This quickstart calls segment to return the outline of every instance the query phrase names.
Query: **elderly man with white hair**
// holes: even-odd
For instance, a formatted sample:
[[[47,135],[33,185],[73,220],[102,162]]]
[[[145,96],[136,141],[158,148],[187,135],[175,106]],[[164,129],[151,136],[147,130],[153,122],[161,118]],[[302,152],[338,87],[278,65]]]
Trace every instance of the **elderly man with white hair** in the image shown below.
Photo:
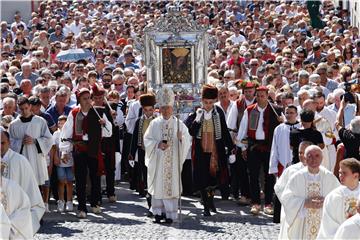
[[[347,127],[350,123],[350,122],[356,115],[357,109],[355,104],[347,103],[344,109],[344,126]],[[340,108],[341,98],[342,100],[344,93],[345,95],[345,90],[340,88],[337,89],[336,88],[332,94],[334,98],[334,103],[329,106],[329,109],[334,110],[332,111],[338,112]]]
[[[235,72],[232,70],[229,70],[225,71],[223,78],[223,82],[226,83],[235,79]]]
[[[18,114],[16,111],[16,103],[14,98],[10,97],[5,97],[2,102],[3,104],[3,110],[0,111],[0,117],[3,117],[7,115],[11,115],[12,117],[16,118]]]
[[[14,76],[16,80],[18,85],[20,85],[21,80],[25,79],[29,79],[31,81],[32,85],[32,86],[36,86],[35,85],[36,80],[39,76],[32,71],[32,66],[30,63],[26,62],[25,62],[21,65],[21,69],[22,71],[15,74],[15,76]]]
[[[290,85],[295,96],[300,89],[302,87],[309,84],[309,73],[307,71],[303,70],[300,70],[298,74],[298,81]]]
[[[298,111],[298,113],[299,111],[300,113],[303,108],[303,104],[306,100],[310,99],[310,94],[308,90],[302,89],[298,91],[297,95]]]
[[[283,204],[285,215],[285,219],[281,219],[286,222],[286,229],[285,229],[288,239],[316,239],[320,227],[324,198],[334,189],[340,185],[336,177],[328,170],[321,166],[323,155],[321,148],[314,145],[306,148],[305,151],[305,155],[307,166],[298,171],[291,177],[280,198],[281,203]]]
[[[329,93],[330,95],[330,90],[325,87],[321,85],[321,79],[319,74],[314,73],[309,76],[309,79],[310,83],[317,87],[320,87],[322,92],[324,93],[325,97],[326,99]]]

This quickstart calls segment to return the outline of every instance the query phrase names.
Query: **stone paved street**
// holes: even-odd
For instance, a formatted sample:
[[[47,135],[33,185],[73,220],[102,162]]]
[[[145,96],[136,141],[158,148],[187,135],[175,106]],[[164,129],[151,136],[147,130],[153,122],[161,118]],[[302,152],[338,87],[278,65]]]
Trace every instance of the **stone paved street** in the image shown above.
[[[100,215],[88,214],[88,219],[84,220],[80,220],[75,217],[75,213],[64,213],[60,214],[56,212],[56,205],[51,205],[52,212],[48,214],[44,217],[45,222],[40,231],[36,234],[35,239],[58,239],[62,238],[71,239],[276,239],[279,231],[279,225],[272,223],[272,219],[268,216],[262,214],[257,217],[252,216],[249,212],[249,208],[245,207],[239,207],[234,201],[224,201],[218,198],[215,203],[218,208],[219,212],[211,217],[204,218],[201,214],[202,207],[197,198],[183,198],[182,223],[173,223],[172,225],[158,224],[154,224],[152,219],[146,217],[146,202],[144,198],[140,199],[137,194],[130,190],[128,190],[126,185],[122,184],[117,189],[117,193],[119,201],[113,204],[107,203],[107,199],[103,199],[103,211]]]

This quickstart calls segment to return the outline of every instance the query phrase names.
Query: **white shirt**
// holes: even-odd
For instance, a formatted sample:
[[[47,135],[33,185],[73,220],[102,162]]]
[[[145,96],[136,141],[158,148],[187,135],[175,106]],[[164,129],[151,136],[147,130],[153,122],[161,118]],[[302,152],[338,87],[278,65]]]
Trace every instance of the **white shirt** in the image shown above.
[[[235,34],[229,37],[229,38],[234,44],[238,44],[243,42],[247,40],[246,39],[243,35],[239,34],[237,37]]]
[[[292,157],[293,157],[291,148],[290,147],[290,132],[292,128],[298,128],[301,126],[300,123],[295,123],[297,124],[291,125],[286,123],[282,123],[275,128],[273,138],[271,149],[269,168],[269,174],[277,173],[278,171],[278,163],[280,163],[285,169],[292,161]]]
[[[236,100],[233,105],[232,103],[231,109],[229,109],[229,114],[228,112],[227,120],[226,118],[228,128],[234,131],[235,130],[237,130],[237,120],[239,112],[238,110]],[[245,97],[245,100],[246,106],[252,105],[255,99],[255,97],[252,101],[248,101]]]
[[[135,126],[136,120],[138,119],[139,115],[139,110],[141,107],[140,101],[136,100],[137,101],[130,101],[128,102],[129,106],[128,113],[126,117],[125,122],[127,128],[127,132],[131,134],[133,134],[133,133]]]
[[[240,142],[242,140],[247,137],[248,123],[248,113],[247,108],[244,112],[244,114],[240,124],[240,126],[238,134],[236,138],[237,146],[242,148],[242,150],[246,150],[246,146]],[[265,133],[263,128],[264,120],[264,112],[266,108],[262,108],[258,106],[257,105],[257,110],[258,110],[260,114],[257,127],[255,136],[256,138],[256,140],[264,140],[265,138]]]
[[[221,102],[216,102],[215,105],[221,108],[225,116],[225,118],[226,120],[229,116],[229,112],[230,114],[231,108],[235,105],[236,105],[234,101],[230,101],[230,102],[225,112],[225,110],[224,110],[220,103]]]

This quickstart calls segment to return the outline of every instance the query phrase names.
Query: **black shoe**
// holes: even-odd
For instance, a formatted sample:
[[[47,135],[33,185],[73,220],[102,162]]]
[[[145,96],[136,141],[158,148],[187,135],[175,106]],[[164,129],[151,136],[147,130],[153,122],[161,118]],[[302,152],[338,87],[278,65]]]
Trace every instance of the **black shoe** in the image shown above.
[[[211,214],[209,210],[210,209],[204,209],[203,214],[203,216],[208,217],[206,216],[211,216]]]
[[[170,224],[174,223],[173,222],[173,220],[169,218],[166,218],[165,221],[165,223]]]
[[[147,217],[152,218],[154,216],[152,212],[150,211],[147,212]]]
[[[214,207],[212,207],[210,208],[211,212],[216,213],[217,213],[217,209]]]
[[[155,220],[152,222],[157,223],[161,223],[162,217],[161,215],[155,215]]]

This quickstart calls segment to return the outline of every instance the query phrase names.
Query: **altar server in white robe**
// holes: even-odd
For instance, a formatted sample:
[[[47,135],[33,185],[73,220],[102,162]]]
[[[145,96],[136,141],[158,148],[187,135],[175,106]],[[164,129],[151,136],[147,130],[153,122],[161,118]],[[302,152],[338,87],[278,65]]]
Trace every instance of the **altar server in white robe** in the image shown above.
[[[151,122],[144,135],[145,157],[145,164],[148,169],[148,174],[147,178],[148,186],[148,191],[152,196],[152,211],[155,216],[155,222],[160,223],[163,214],[165,214],[165,223],[171,223],[177,218],[178,202],[181,192],[181,176],[182,166],[184,162],[191,143],[191,137],[185,124],[180,120],[173,116],[174,94],[171,89],[164,87],[157,94],[157,102],[159,103],[161,116],[158,117]]]
[[[359,239],[360,237],[360,195],[359,198],[357,202],[357,214],[352,217],[348,219],[343,223],[340,226],[336,232],[334,239],[339,240],[352,240]]]
[[[0,214],[1,212],[0,220],[0,239],[32,239],[33,235],[32,222],[30,208],[30,203],[29,199],[26,194],[19,185],[15,182],[9,179],[0,176]],[[10,229],[8,228],[10,223]]]
[[[300,143],[298,150],[299,160],[301,160],[297,163],[290,166],[283,171],[282,175],[278,178],[274,187],[274,189],[275,193],[280,201],[281,203],[281,197],[284,190],[291,177],[300,170],[306,166],[306,159],[304,154],[307,147],[314,144],[308,141],[304,141]],[[287,239],[287,231],[286,231],[288,227],[287,223],[286,225],[284,208],[283,207],[281,208],[280,233],[278,239]]]
[[[52,136],[44,119],[31,113],[31,106],[28,99],[25,97],[20,97],[18,100],[18,104],[20,112],[20,117],[11,122],[9,128],[9,132],[11,140],[11,147],[14,151],[24,155],[28,159],[36,178],[38,186],[43,185],[49,179],[48,174],[46,156],[49,152],[53,144]]]
[[[294,105],[289,105],[285,110],[285,115],[286,121],[277,126],[274,131],[272,144],[271,147],[270,159],[269,168],[269,174],[277,174],[278,177],[282,174],[282,170],[290,166],[293,158],[292,155],[292,150],[290,147],[290,131],[293,129],[301,128],[301,124],[297,120],[297,107]]]
[[[341,161],[340,163],[339,178],[342,185],[335,189],[327,195],[324,201],[323,214],[320,228],[318,236],[318,239],[330,239],[334,238],[336,231],[343,222],[357,213],[356,205],[358,197],[360,193],[359,177],[360,175],[360,163],[357,159],[353,158],[349,158]]]
[[[37,232],[40,227],[40,221],[45,212],[45,207],[38,185],[31,167],[28,161],[24,156],[20,154],[15,152],[8,147],[10,147],[9,134],[2,129],[1,130],[1,147],[2,169],[2,176],[6,178],[10,179],[16,182],[25,192],[29,198],[30,202],[31,210],[32,221],[33,235]]]
[[[320,226],[322,213],[322,209],[324,198],[334,189],[340,185],[336,177],[328,170],[321,166],[322,156],[321,147],[315,146],[310,146],[305,150],[305,154],[307,166],[295,173],[285,188],[280,200],[283,205],[285,213],[285,219],[288,226],[286,230],[288,239],[316,239]]]

